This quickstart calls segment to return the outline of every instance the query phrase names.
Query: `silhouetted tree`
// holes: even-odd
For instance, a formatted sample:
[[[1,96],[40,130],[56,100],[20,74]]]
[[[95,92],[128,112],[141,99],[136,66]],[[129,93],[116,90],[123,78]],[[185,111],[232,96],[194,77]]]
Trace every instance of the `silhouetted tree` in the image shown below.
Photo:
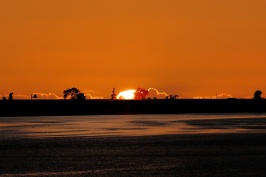
[[[252,98],[257,99],[261,99],[262,97],[261,98],[262,92],[259,90],[258,90],[254,93],[254,97]]]
[[[179,97],[179,95],[168,95],[168,97],[167,95],[165,99],[178,99]]]
[[[64,99],[65,99],[69,98],[73,100],[75,99],[82,100],[86,98],[84,95],[84,93],[80,93],[79,89],[78,89],[74,87],[72,88],[66,90],[65,89],[63,93],[64,95]]]
[[[112,91],[111,100],[117,99],[116,98],[115,89],[114,87]]]
[[[134,94],[134,99],[139,100],[145,99],[145,98],[149,93],[149,91],[145,89],[139,88],[138,87]]]
[[[86,98],[87,97],[83,94],[85,93],[79,93],[77,96],[77,100],[85,100]]]

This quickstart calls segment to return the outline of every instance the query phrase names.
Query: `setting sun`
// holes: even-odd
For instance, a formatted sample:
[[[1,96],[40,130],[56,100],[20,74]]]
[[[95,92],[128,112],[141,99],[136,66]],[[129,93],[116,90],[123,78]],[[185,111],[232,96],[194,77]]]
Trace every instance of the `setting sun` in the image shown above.
[[[128,90],[120,92],[117,96],[117,99],[134,99],[135,94],[134,96],[134,94],[136,90]]]

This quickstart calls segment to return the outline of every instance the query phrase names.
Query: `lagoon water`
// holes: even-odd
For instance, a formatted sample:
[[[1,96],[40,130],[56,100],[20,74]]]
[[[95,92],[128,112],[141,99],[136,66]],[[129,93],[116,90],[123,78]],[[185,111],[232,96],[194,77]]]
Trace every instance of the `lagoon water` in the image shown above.
[[[266,172],[266,143],[265,139],[266,127],[266,114],[186,114],[164,115],[122,115],[64,116],[32,117],[0,117],[0,176],[6,177],[29,176],[52,176],[57,177],[90,176],[168,176],[192,177],[190,176],[204,177],[208,176],[217,177],[229,176],[234,177],[248,177],[253,176],[264,177]]]
[[[180,134],[231,133],[266,133],[266,114],[260,114],[243,113],[239,114],[185,114],[163,115],[95,115],[73,116],[56,116],[34,117],[0,117],[0,139],[21,138],[35,138],[58,137],[82,137],[105,136],[144,136],[157,135]]]

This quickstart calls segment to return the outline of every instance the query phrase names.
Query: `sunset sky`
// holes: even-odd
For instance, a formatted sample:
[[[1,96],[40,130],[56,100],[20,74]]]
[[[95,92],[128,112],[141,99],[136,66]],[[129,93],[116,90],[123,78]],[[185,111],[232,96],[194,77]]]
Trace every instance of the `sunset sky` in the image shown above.
[[[29,95],[33,93],[52,93],[61,97],[65,89],[75,87],[86,93],[96,97],[110,98],[114,86],[118,92],[139,87],[147,89],[151,87],[169,94],[178,94],[182,98],[213,96],[217,94],[224,93],[240,98],[251,96],[258,88],[266,94],[266,0],[260,0],[0,0],[0,59],[1,63],[0,78],[0,96],[13,92],[18,95]]]

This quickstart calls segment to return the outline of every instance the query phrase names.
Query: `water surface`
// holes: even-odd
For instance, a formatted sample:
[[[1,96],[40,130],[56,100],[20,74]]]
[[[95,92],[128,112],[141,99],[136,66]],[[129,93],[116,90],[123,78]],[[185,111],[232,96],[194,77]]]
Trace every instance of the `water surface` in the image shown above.
[[[212,133],[266,133],[266,114],[179,114],[169,115],[163,114],[165,115],[97,115],[75,116],[56,116],[34,117],[0,117],[0,134],[1,138],[21,138],[25,137],[29,138],[54,137],[90,136],[136,136],[155,135],[178,134],[189,134]]]

